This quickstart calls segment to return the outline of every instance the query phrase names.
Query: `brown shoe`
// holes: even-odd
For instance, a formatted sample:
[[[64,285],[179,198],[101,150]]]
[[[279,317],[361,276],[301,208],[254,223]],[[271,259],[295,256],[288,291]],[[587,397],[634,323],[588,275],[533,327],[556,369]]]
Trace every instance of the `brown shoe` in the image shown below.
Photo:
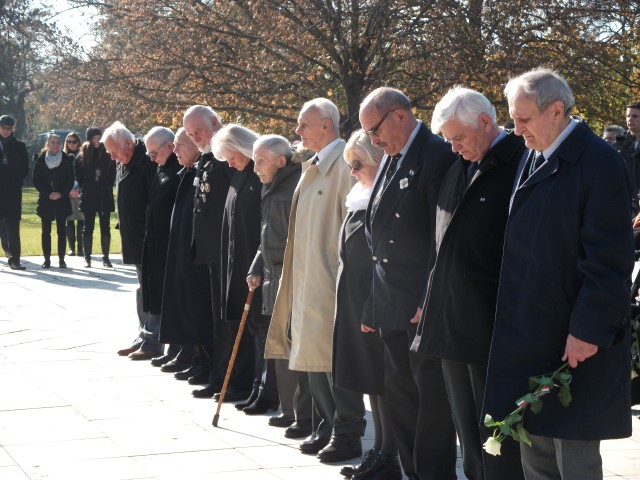
[[[129,358],[133,360],[150,360],[158,355],[158,352],[149,351],[141,349],[138,350],[128,355]]]
[[[137,343],[139,344],[134,344],[129,347],[122,349],[117,351],[117,354],[121,356],[126,356],[138,350],[139,349],[141,344]]]

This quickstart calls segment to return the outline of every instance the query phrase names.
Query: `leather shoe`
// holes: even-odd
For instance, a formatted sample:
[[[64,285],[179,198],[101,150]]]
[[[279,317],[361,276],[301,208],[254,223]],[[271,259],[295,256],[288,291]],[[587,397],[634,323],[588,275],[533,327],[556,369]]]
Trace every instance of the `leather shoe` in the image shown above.
[[[279,400],[267,400],[263,398],[258,397],[253,403],[246,407],[241,410],[248,415],[258,415],[266,413],[269,411],[276,411],[279,407]]]
[[[210,373],[209,369],[202,369],[201,371],[193,375],[188,378],[188,383],[191,385],[204,385],[209,383]]]
[[[113,268],[112,264],[111,263],[109,258],[107,257],[103,257],[103,266],[109,268]]]
[[[10,262],[9,265],[10,269],[19,271],[26,270],[26,267],[25,267],[19,263]]]
[[[270,417],[267,423],[271,426],[278,427],[282,427],[282,428],[291,426],[295,421],[295,417],[291,415],[287,414],[282,414]]]
[[[364,472],[370,468],[377,460],[377,459],[380,454],[380,450],[373,448],[364,453],[362,461],[359,465],[341,467],[340,474],[348,478],[350,478],[357,474]]]
[[[177,380],[187,380],[191,377],[199,373],[202,369],[203,368],[199,365],[191,365],[188,369],[178,372],[175,373],[174,376]],[[207,383],[209,382],[204,382]]]
[[[246,391],[232,389],[228,389],[225,393],[224,399],[224,403],[229,402],[236,402],[247,398],[250,393]],[[216,393],[213,397],[216,402],[219,402],[220,397],[220,393]]]
[[[151,360],[151,364],[158,367],[162,366],[174,359],[176,357],[173,355],[161,355],[163,356],[156,357]]]
[[[252,390],[252,391],[248,398],[247,398],[242,401],[235,404],[235,408],[238,410],[242,410],[247,407],[254,403],[257,400],[258,396],[258,391],[256,390]]]
[[[155,357],[157,356],[158,352],[149,351],[147,350],[140,349],[128,355],[128,357],[132,360],[150,360]]]
[[[402,480],[403,476],[398,457],[397,455],[389,455],[381,454],[376,457],[373,463],[366,468],[352,476],[352,480]]]
[[[304,438],[308,436],[312,433],[312,423],[310,419],[305,420],[298,420],[285,430],[284,436],[287,438],[294,439]]]
[[[299,446],[300,451],[305,454],[316,454],[329,444],[330,438],[322,436],[318,436],[316,432],[313,432],[310,436],[305,439]]]
[[[213,397],[215,393],[215,388],[211,385],[209,384],[204,387],[200,389],[196,389],[192,391],[192,393],[193,397],[198,398],[211,398]]]
[[[362,456],[362,444],[360,435],[356,434],[339,434],[333,436],[330,443],[326,447],[319,451],[318,456],[321,463],[336,463],[341,462],[358,457]]]
[[[129,347],[117,351],[117,354],[121,356],[127,356],[132,353],[136,351],[140,348],[141,344],[142,343],[135,343],[137,344],[133,344]]]
[[[45,269],[51,268],[50,267],[51,265],[50,260],[45,260],[43,264],[42,263],[42,268]]]
[[[174,359],[161,366],[161,371],[168,373],[173,373],[180,372],[186,370],[190,368],[191,364]]]

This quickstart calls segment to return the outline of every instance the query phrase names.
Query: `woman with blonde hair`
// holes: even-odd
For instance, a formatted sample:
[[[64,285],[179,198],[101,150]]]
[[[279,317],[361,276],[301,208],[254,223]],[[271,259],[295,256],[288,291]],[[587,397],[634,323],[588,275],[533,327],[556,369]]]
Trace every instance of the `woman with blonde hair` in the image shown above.
[[[80,210],[80,188],[75,176],[76,165],[77,157],[80,152],[81,140],[79,136],[76,132],[70,132],[65,139],[63,151],[72,158],[74,166],[74,184],[72,189],[69,194],[72,211],[71,215],[66,220],[66,231],[69,248],[68,255],[73,256],[84,256],[82,233],[84,226],[84,215]],[[76,248],[76,238],[77,240],[77,251]]]

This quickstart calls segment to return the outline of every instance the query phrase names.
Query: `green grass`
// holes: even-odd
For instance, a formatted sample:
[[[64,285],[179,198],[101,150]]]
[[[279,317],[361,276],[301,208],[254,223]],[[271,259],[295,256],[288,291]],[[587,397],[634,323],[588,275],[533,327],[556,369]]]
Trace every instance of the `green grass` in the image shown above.
[[[23,192],[22,219],[20,226],[21,248],[21,256],[42,256],[41,239],[41,223],[40,219],[36,214],[36,209],[38,194],[34,187],[24,187]],[[113,228],[117,223],[117,215],[114,211],[111,215],[111,242],[110,253],[121,253],[121,245],[119,232]],[[96,216],[96,222],[94,230],[93,254],[101,256],[99,223]],[[57,243],[54,223],[52,226],[52,254],[57,256]]]

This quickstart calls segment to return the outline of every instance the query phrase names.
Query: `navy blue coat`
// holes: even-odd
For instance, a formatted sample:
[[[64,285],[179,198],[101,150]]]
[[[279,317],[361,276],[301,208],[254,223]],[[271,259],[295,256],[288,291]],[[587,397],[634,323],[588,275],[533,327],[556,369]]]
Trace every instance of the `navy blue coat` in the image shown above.
[[[528,410],[524,418],[524,427],[532,434],[564,439],[591,440],[628,437],[631,433],[630,402],[630,347],[629,343],[630,277],[634,262],[634,250],[631,226],[630,183],[628,172],[621,158],[608,144],[593,133],[584,121],[578,119],[579,123],[548,160],[516,190],[506,230],[504,252],[498,294],[496,318],[489,362],[484,411],[501,420],[515,408],[515,401],[528,392],[528,377],[552,372],[560,366],[568,334],[599,347],[598,352],[572,370],[572,403],[566,408],[560,404],[555,393],[544,397],[542,409],[537,415]]]
[[[416,325],[410,322],[418,307],[422,306],[429,274],[435,255],[434,229],[438,190],[444,176],[457,157],[446,142],[422,124],[406,155],[383,194],[373,216],[372,207],[379,184],[383,181],[389,162],[385,163],[376,183],[366,214],[366,232],[372,253],[373,267],[372,291],[363,316],[372,326],[405,331],[415,331]]]

